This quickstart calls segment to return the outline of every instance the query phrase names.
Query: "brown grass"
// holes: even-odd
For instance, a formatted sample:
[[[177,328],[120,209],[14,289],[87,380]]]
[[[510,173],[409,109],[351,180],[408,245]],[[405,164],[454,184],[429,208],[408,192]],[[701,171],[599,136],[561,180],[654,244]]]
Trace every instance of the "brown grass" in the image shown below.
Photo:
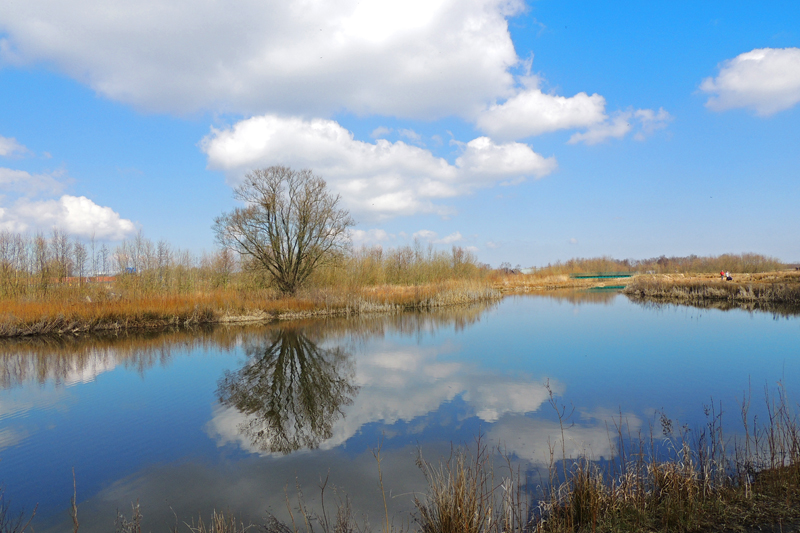
[[[800,309],[800,272],[792,271],[750,274],[732,273],[733,281],[721,280],[719,275],[647,275],[637,276],[623,291],[634,300],[667,303],[680,303],[708,307],[724,304],[730,308],[737,307],[783,313],[797,313]]]
[[[706,406],[707,424],[690,432],[685,426],[675,433],[676,424],[662,415],[662,437],[658,439],[651,433],[648,441],[641,437],[623,446],[622,420],[615,422],[619,444],[617,457],[601,465],[584,456],[571,461],[560,483],[551,483],[548,497],[541,502],[537,531],[558,533],[592,531],[683,531],[754,531],[782,524],[791,532],[800,524],[800,422],[781,386],[774,394],[767,394],[768,419],[761,425],[749,415],[749,396],[742,404],[741,416],[744,423],[744,437],[732,439],[724,434],[721,407]],[[550,471],[558,471],[555,462],[551,462]]]
[[[416,309],[425,309],[497,299],[500,295],[484,283],[468,280],[434,283],[412,286],[385,285],[354,290],[310,289],[292,297],[279,297],[269,290],[253,291],[219,290],[188,295],[142,296],[136,298],[107,295],[102,298],[69,298],[27,301],[23,300],[4,300],[0,312],[0,337],[52,334],[62,335],[108,330],[116,331],[175,326],[181,327],[220,322],[264,321],[312,316],[354,315],[372,312],[393,312]]]

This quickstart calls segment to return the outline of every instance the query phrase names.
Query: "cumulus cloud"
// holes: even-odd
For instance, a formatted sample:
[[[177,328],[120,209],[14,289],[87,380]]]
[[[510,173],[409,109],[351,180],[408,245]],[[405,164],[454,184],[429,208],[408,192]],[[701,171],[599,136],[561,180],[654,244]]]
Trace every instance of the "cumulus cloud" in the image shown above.
[[[134,233],[136,229],[132,221],[123,218],[109,207],[99,206],[86,197],[62,194],[71,181],[63,170],[34,174],[22,170],[0,167],[0,229],[21,233],[29,231],[48,231],[55,227],[60,229],[71,235],[112,240],[122,239]]]
[[[151,110],[184,113],[208,108],[248,114],[274,112],[323,116],[344,108],[358,114],[378,114],[424,118],[454,115],[471,116],[495,98],[510,96],[514,80],[508,69],[519,62],[507,27],[507,18],[525,9],[522,0],[472,0],[463,3],[450,0],[342,0],[295,2],[276,0],[246,0],[234,3],[181,0],[78,0],[67,4],[58,0],[11,0],[0,3],[0,63],[20,65],[42,62],[52,65],[107,97]]]
[[[436,232],[429,230],[421,230],[413,233],[413,238],[427,241],[436,244],[450,244],[464,240],[464,239],[461,233],[457,231],[451,234],[441,238],[438,238],[438,234]]]
[[[442,238],[437,240],[436,243],[446,244],[450,244],[464,240],[460,232],[455,232]]]
[[[672,117],[665,109],[661,108],[656,112],[651,109],[639,109],[634,112],[634,116],[639,122],[641,126],[641,130],[634,135],[634,139],[639,140],[644,140],[649,135],[658,130],[666,128]]]
[[[371,138],[381,138],[385,137],[394,131],[390,128],[382,126],[375,128],[371,133]]]
[[[378,244],[394,238],[394,236],[389,234],[384,229],[370,229],[368,230],[354,229],[350,231],[350,238],[352,243],[358,246],[366,246],[374,244]]]
[[[31,230],[47,230],[56,227],[72,235],[87,237],[94,235],[99,239],[120,240],[132,235],[136,230],[135,225],[130,220],[124,219],[109,207],[100,206],[84,196],[63,195],[59,199],[43,200],[32,200],[28,198],[21,198],[9,207],[0,207],[0,229],[18,232],[25,232]]]
[[[642,140],[655,131],[666,126],[672,117],[663,109],[657,110],[645,109],[618,111],[609,116],[606,112],[606,101],[601,95],[582,92],[570,97],[544,93],[539,87],[539,78],[528,77],[523,80],[528,86],[501,104],[491,105],[477,116],[476,123],[478,128],[498,139],[520,139],[558,130],[581,129],[585,131],[574,133],[568,142],[572,143],[583,142],[587,144],[596,144],[610,138],[623,138],[637,126],[636,140]]]
[[[760,116],[767,116],[792,107],[800,101],[800,48],[786,48],[782,49],[762,48],[741,54],[735,58],[724,61],[719,67],[718,76],[704,79],[699,90],[711,94],[705,105],[716,112],[734,108],[751,108]]]
[[[589,127],[586,131],[573,134],[568,141],[569,145],[582,142],[588,145],[597,144],[613,138],[619,139],[624,137],[632,131],[636,131],[634,138],[641,141],[657,130],[665,128],[672,119],[671,115],[661,107],[658,112],[648,109],[643,109],[620,111],[603,121]]]
[[[410,141],[416,144],[422,144],[422,138],[420,134],[411,129],[401,129],[397,131],[399,135],[406,138]]]
[[[16,192],[24,194],[27,196],[33,196],[44,193],[56,194],[62,191],[65,186],[63,179],[64,171],[58,171],[50,173],[32,174],[26,171],[0,167],[0,190],[8,192]]]
[[[436,201],[470,193],[479,188],[492,186],[503,181],[542,177],[552,172],[557,166],[554,158],[545,158],[524,144],[513,142],[498,144],[486,137],[480,137],[467,143],[459,143],[461,154],[452,164],[425,149],[398,141],[393,143],[383,139],[371,143],[355,140],[352,134],[334,121],[320,119],[308,120],[265,115],[241,121],[228,129],[214,130],[201,142],[201,147],[207,155],[209,167],[226,171],[230,183],[237,183],[246,171],[253,168],[278,164],[299,168],[310,168],[323,177],[353,211],[378,218],[419,213],[450,214],[452,209]]]
[[[537,87],[521,91],[501,104],[495,104],[489,107],[478,116],[476,123],[479,129],[499,139],[518,139],[564,129],[584,128],[603,121],[606,117],[605,110],[605,99],[598,94],[588,95],[584,92],[568,97],[547,94]]]
[[[29,153],[29,150],[24,146],[17,142],[15,138],[8,138],[0,135],[0,157],[20,156]]]
[[[423,229],[414,233],[412,236],[414,239],[425,240],[431,241],[437,238],[438,234],[431,230],[427,230]]]

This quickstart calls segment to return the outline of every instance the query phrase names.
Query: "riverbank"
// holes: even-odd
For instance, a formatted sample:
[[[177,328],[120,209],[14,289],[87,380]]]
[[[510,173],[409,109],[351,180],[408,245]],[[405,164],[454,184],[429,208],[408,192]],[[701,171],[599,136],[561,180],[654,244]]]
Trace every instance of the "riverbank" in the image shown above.
[[[548,293],[566,290],[586,290],[625,286],[623,292],[635,301],[644,302],[689,304],[700,307],[735,308],[792,314],[800,313],[800,272],[781,271],[767,273],[733,274],[734,281],[721,281],[716,274],[642,274],[623,279],[575,279],[566,274],[547,275],[533,274],[497,274],[480,279],[455,280],[413,285],[388,285],[335,289],[309,289],[291,297],[279,297],[268,290],[220,290],[181,295],[117,295],[112,287],[99,287],[92,290],[52,297],[46,300],[7,300],[0,302],[0,337],[18,337],[42,335],[76,335],[93,332],[112,331],[117,332],[224,323],[262,323],[303,318],[412,311],[498,300],[506,295]]]
[[[732,281],[722,280],[718,274],[697,274],[693,275],[675,274],[637,275],[622,291],[633,300],[641,302],[674,303],[706,308],[719,308],[723,309],[738,308],[790,314],[797,314],[800,310],[800,272],[792,270],[774,272],[746,274],[731,273]]]
[[[53,299],[45,301],[3,301],[0,316],[0,337],[18,337],[42,335],[77,335],[94,332],[113,331],[126,331],[197,326],[203,324],[266,322],[316,317],[361,315],[372,313],[394,313],[476,303],[500,299],[503,295],[488,283],[477,281],[452,281],[410,286],[383,286],[346,290],[317,289],[304,292],[294,297],[276,297],[268,291],[219,291],[189,295],[163,296],[117,297],[110,291],[80,298]]]

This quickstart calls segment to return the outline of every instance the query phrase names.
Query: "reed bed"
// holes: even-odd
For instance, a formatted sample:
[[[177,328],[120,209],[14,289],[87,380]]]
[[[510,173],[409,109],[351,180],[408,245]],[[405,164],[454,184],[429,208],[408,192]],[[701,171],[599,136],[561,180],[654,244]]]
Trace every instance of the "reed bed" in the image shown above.
[[[638,276],[623,291],[635,300],[698,304],[709,302],[725,302],[735,305],[743,305],[753,309],[772,310],[777,307],[789,309],[800,309],[800,272],[789,271],[780,273],[762,274],[732,274],[734,281],[721,280],[719,276],[709,276],[686,278],[671,276]]]
[[[412,286],[393,286],[367,287],[354,291],[342,289],[309,289],[293,297],[280,297],[268,290],[254,291],[223,290],[185,295],[145,296],[134,298],[107,296],[102,299],[15,300],[4,301],[0,315],[0,337],[77,334],[103,330],[117,331],[138,329],[194,326],[203,324],[292,319],[310,316],[353,315],[375,312],[394,312],[435,308],[493,300],[501,294],[479,281],[452,281]]]
[[[550,484],[547,497],[540,502],[535,530],[543,532],[607,531],[726,531],[769,530],[774,526],[790,532],[800,527],[800,424],[783,389],[779,388],[775,394],[766,396],[768,420],[760,426],[756,417],[749,418],[749,397],[743,403],[741,414],[744,430],[744,437],[730,438],[723,433],[722,412],[706,406],[708,424],[691,432],[684,428],[674,432],[675,423],[661,416],[662,436],[628,442],[626,451],[620,423],[618,428],[619,454],[610,461],[599,463],[584,457],[574,460],[562,459],[567,464],[564,481]]]
[[[279,293],[261,268],[225,250],[197,258],[164,242],[155,243],[140,234],[112,250],[93,242],[86,244],[55,229],[49,237],[42,234],[30,236],[0,231],[0,337],[57,334],[77,334],[92,331],[189,326],[217,322],[233,322],[420,309],[475,302],[498,297],[487,279],[489,271],[469,250],[454,246],[449,252],[416,244],[395,249],[359,248],[329,258],[316,270],[303,289],[289,298]]]

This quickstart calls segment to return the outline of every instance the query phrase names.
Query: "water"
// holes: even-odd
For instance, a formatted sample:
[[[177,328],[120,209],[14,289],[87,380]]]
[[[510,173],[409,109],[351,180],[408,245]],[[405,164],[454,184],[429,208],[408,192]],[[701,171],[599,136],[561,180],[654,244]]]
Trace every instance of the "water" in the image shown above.
[[[644,432],[664,413],[679,425],[697,429],[707,422],[703,406],[722,406],[729,435],[737,433],[741,400],[749,388],[753,399],[751,415],[761,413],[765,387],[773,391],[780,381],[794,401],[800,396],[800,318],[672,306],[644,307],[613,293],[588,293],[543,297],[509,297],[498,304],[430,313],[316,321],[268,326],[87,340],[6,342],[0,345],[0,480],[13,509],[37,507],[36,531],[72,530],[67,509],[72,496],[74,467],[81,532],[112,531],[117,509],[129,513],[132,502],[140,502],[146,530],[161,531],[215,509],[232,510],[246,519],[261,520],[267,511],[287,520],[286,497],[294,498],[299,484],[308,503],[319,501],[319,486],[327,476],[326,502],[346,493],[356,509],[378,525],[384,514],[378,481],[377,449],[391,513],[396,521],[407,519],[415,494],[425,490],[425,479],[414,463],[418,453],[435,462],[449,454],[451,443],[501,443],[523,471],[534,472],[549,461],[550,446],[561,437],[556,408],[572,414],[565,427],[566,453],[603,458],[613,453],[609,436],[620,423],[631,433]]]

